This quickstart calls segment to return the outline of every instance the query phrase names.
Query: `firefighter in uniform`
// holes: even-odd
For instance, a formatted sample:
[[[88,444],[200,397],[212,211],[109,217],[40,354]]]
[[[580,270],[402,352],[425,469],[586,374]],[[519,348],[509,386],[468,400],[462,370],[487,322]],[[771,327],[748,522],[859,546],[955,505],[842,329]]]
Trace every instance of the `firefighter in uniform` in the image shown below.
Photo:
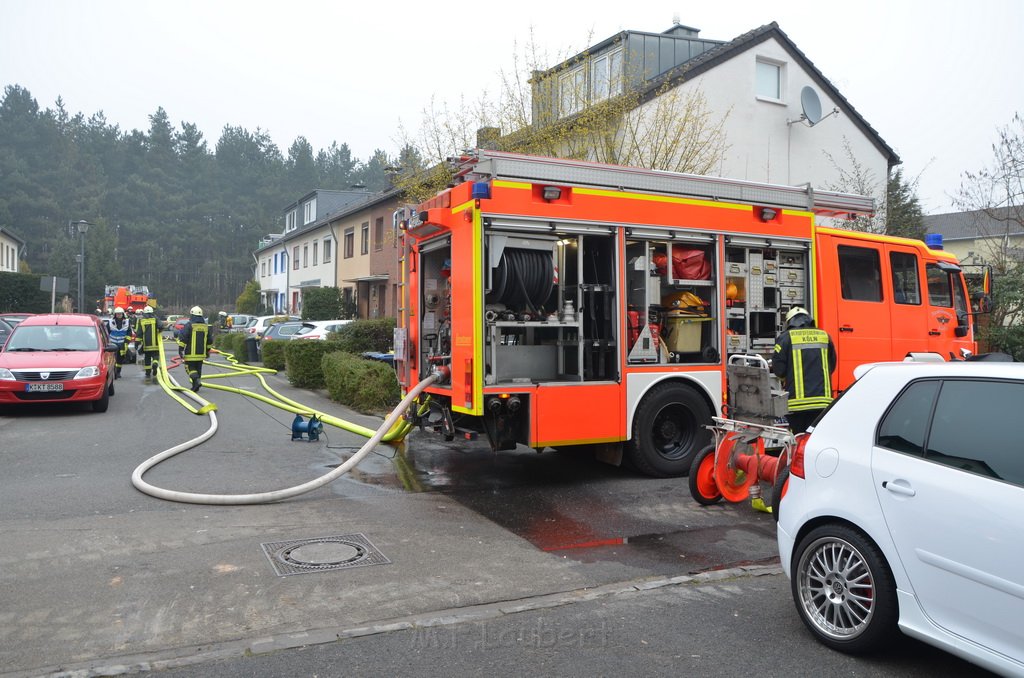
[[[198,392],[201,386],[201,377],[203,361],[208,357],[211,348],[210,335],[210,328],[205,319],[201,307],[195,306],[190,310],[190,318],[183,326],[179,333],[179,341],[183,346],[183,357],[191,382],[191,388],[194,392]]]
[[[148,379],[155,374],[158,367],[158,352],[161,348],[161,331],[164,325],[155,316],[152,306],[146,305],[142,310],[142,316],[138,323],[138,334],[141,345],[141,350],[144,354],[145,378]]]
[[[107,319],[107,325],[111,341],[116,345],[118,349],[115,353],[115,379],[120,378],[128,343],[128,338],[132,331],[129,320],[126,317],[123,307],[116,307],[111,318]]]
[[[836,350],[828,333],[814,326],[814,322],[807,310],[800,307],[793,307],[786,316],[787,327],[778,337],[774,346],[772,365],[773,372],[782,379],[788,391],[788,420],[793,433],[804,433],[818,415],[832,402],[832,374],[836,368]]]

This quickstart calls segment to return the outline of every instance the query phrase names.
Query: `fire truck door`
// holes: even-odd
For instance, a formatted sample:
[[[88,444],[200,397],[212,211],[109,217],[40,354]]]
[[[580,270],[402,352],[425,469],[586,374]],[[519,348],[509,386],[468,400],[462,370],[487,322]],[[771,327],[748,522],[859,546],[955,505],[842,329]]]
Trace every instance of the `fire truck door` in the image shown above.
[[[922,277],[924,265],[917,251],[913,248],[896,245],[886,245],[888,270],[884,272],[887,281],[882,294],[893,301],[890,307],[892,322],[892,359],[900,359],[910,352],[926,351],[929,344],[927,330],[929,323],[929,308],[923,293]]]
[[[843,389],[853,382],[853,368],[864,363],[892,359],[890,307],[885,302],[882,283],[882,244],[832,237],[826,240],[826,250],[821,253],[823,265],[823,285],[822,296],[820,303],[823,309],[831,302],[835,307],[835,331],[827,327],[835,343],[838,356],[838,369],[836,375],[836,387]]]
[[[949,359],[951,353],[960,357],[956,350],[961,345],[967,348],[972,348],[967,338],[962,339],[956,336],[956,329],[961,322],[968,322],[966,297],[963,289],[959,272],[955,267],[949,267],[944,263],[930,263],[926,264],[928,315],[927,329],[929,350]]]

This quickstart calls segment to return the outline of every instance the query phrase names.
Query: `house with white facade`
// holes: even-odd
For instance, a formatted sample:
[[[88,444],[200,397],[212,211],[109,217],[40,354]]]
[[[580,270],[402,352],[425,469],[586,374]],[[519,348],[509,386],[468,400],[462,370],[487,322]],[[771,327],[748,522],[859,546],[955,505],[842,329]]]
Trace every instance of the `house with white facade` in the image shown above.
[[[355,306],[359,318],[369,318],[393,315],[397,312],[397,291],[399,255],[392,215],[399,203],[397,189],[380,193],[369,193],[365,191],[337,192],[350,194],[342,204],[323,200],[323,192],[315,192],[285,209],[286,232],[265,236],[254,253],[257,280],[260,284],[262,303],[277,313],[300,314],[304,290],[314,287],[339,287],[346,302]],[[325,214],[306,206],[314,200],[321,210],[332,204],[335,208]],[[309,214],[317,215],[313,221],[301,223]],[[293,221],[299,225],[289,228]]]
[[[569,124],[586,108],[627,91],[638,93],[636,108],[629,115],[635,120],[651,115],[660,97],[694,94],[703,97],[710,121],[722,121],[723,150],[709,175],[791,185],[809,184],[814,187],[855,192],[842,172],[851,172],[852,159],[877,188],[876,197],[883,197],[889,169],[900,163],[899,157],[844,96],[774,22],[727,41],[700,38],[698,29],[677,24],[662,33],[623,30],[546,71],[533,74],[533,124]]]
[[[19,272],[19,263],[24,251],[25,243],[22,239],[5,227],[0,227],[0,272]]]
[[[302,289],[309,287],[334,286],[338,237],[331,231],[327,217],[353,203],[365,201],[369,195],[365,190],[334,190],[316,189],[284,209],[284,229],[281,233],[271,234],[262,239],[253,255],[255,260],[255,277],[260,284],[262,303],[278,313],[298,313],[301,309]]]

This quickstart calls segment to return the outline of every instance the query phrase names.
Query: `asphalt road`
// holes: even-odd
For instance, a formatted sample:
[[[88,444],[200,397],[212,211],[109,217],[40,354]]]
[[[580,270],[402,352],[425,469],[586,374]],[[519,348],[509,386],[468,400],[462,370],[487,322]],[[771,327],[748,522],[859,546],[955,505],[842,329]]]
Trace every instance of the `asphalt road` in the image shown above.
[[[800,657],[850,675],[867,675],[876,660],[854,660],[822,651],[802,631],[776,572],[772,518],[740,506],[699,507],[690,499],[684,479],[655,480],[570,455],[524,451],[494,454],[479,444],[449,443],[415,431],[403,445],[381,447],[349,475],[321,489],[274,505],[212,506],[173,503],[148,496],[132,487],[130,474],[144,459],[207,431],[209,419],[186,412],[156,385],[143,382],[140,366],[126,366],[107,414],[67,405],[0,410],[0,524],[7,546],[0,553],[0,671],[4,676],[87,675],[176,667],[190,675],[341,675],[340,667],[377,668],[387,674],[435,673],[432,645],[413,653],[418,628],[442,628],[460,643],[444,673],[467,674],[513,667],[519,642],[463,652],[480,623],[499,633],[556,616],[562,629],[607,629],[595,656],[608,655],[604,670],[577,673],[572,646],[562,658],[538,652],[531,670],[542,675],[599,675],[635,661],[653,676],[698,650],[668,650],[680,638],[701,638],[703,665],[734,667],[716,675],[746,673],[742,659],[752,656]],[[253,399],[204,388],[202,393],[217,404],[219,430],[211,440],[147,472],[146,481],[165,488],[212,493],[245,493],[278,489],[305,482],[339,465],[365,438],[334,428],[319,442],[290,441],[291,414]],[[381,420],[345,412],[319,394],[292,389],[281,376],[267,380],[288,397],[372,428]],[[688,576],[725,567],[745,594],[704,596]],[[736,617],[720,614],[741,603],[758,625],[738,629]],[[900,657],[879,664],[892,675],[919,675]],[[658,654],[641,641],[618,644],[645,629],[660,638]],[[351,567],[288,569],[296,559],[301,563],[349,560]],[[297,671],[271,662],[293,656],[310,663]],[[216,381],[253,388],[252,376]],[[731,641],[715,646],[711,639],[742,637],[742,652]],[[921,661],[935,652],[913,645]],[[253,654],[270,664],[238,662]]]

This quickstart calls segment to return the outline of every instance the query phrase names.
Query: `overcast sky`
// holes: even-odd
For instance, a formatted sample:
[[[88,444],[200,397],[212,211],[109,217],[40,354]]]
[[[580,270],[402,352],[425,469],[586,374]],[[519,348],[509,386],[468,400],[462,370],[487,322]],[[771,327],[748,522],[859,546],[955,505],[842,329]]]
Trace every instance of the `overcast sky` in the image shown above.
[[[926,213],[954,211],[949,196],[956,193],[963,172],[987,165],[998,130],[1024,109],[1024,3],[1020,0],[863,0],[847,3],[774,0],[708,2],[593,0],[589,2],[410,2],[215,0],[0,0],[0,85],[18,84],[28,89],[45,109],[62,97],[69,112],[101,112],[124,130],[148,128],[148,116],[162,105],[175,125],[194,121],[204,133],[212,151],[224,124],[267,130],[284,154],[297,135],[304,135],[317,150],[335,141],[348,143],[356,157],[365,161],[377,147],[396,154],[399,122],[415,130],[431,97],[456,104],[461,94],[473,100],[481,89],[497,90],[497,71],[513,69],[512,54],[533,34],[541,49],[555,59],[625,29],[659,32],[671,27],[674,15],[709,39],[727,40],[774,20],[901,157],[907,178],[920,177],[919,194]]]

